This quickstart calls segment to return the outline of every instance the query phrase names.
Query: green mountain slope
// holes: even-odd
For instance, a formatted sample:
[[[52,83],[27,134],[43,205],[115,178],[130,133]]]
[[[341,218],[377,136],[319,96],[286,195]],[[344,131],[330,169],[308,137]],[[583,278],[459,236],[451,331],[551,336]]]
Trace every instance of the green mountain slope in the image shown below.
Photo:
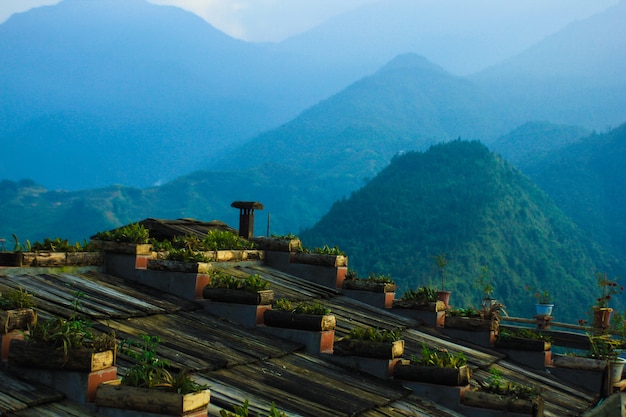
[[[458,306],[477,304],[481,293],[473,287],[483,265],[488,267],[496,290],[495,295],[507,305],[510,313],[531,317],[534,298],[524,290],[526,286],[548,290],[562,308],[556,309],[559,320],[575,321],[585,317],[585,308],[592,305],[596,270],[606,268],[608,263],[600,251],[554,204],[549,198],[516,169],[490,152],[478,142],[454,141],[434,146],[424,153],[411,152],[395,158],[390,165],[369,183],[350,197],[339,202],[312,228],[299,234],[307,245],[316,246],[323,243],[337,245],[348,253],[351,265],[362,277],[372,272],[390,274],[400,286],[400,292],[423,285],[439,285],[433,259],[434,255],[445,253],[449,261],[446,288],[452,291],[452,303]]]
[[[583,128],[577,126],[559,125],[547,122],[528,122],[508,133],[489,145],[490,148],[501,155],[508,161],[514,165],[526,164],[539,159],[552,152],[556,151],[589,135],[590,132]]]
[[[594,239],[600,242],[620,259],[626,259],[626,184],[626,169],[624,165],[626,158],[626,123],[605,134],[600,135],[594,134],[559,151],[550,153],[540,160],[529,161],[519,167],[527,174],[543,189],[550,195],[563,211]]]

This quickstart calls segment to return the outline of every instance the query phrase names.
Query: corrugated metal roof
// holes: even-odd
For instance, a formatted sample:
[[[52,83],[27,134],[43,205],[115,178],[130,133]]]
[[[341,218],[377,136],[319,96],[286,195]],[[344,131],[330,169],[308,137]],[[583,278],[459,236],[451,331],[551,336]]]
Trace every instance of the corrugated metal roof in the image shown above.
[[[204,381],[212,388],[210,409],[214,411],[250,400],[252,407],[267,412],[272,401],[290,415],[315,416],[453,416],[458,415],[445,407],[414,395],[396,381],[379,379],[338,365],[320,356],[303,353],[301,345],[267,334],[262,327],[247,328],[205,312],[200,304],[91,269],[77,269],[72,272],[51,269],[47,270],[11,269],[0,275],[0,292],[20,287],[35,295],[41,317],[56,315],[70,317],[77,293],[81,294],[78,310],[97,322],[96,328],[103,330],[108,326],[116,329],[118,338],[136,338],[143,334],[159,336],[163,342],[157,351],[176,369],[191,369],[200,381]],[[405,358],[420,351],[422,342],[431,347],[464,352],[473,370],[476,381],[484,381],[494,366],[512,380],[540,385],[544,390],[548,416],[578,415],[593,404],[595,396],[570,387],[537,372],[531,372],[504,361],[502,355],[490,350],[453,340],[432,329],[419,327],[414,321],[345,297],[338,290],[311,283],[260,264],[248,263],[224,265],[234,275],[258,274],[270,282],[278,298],[285,297],[294,300],[317,300],[329,307],[337,318],[336,337],[341,337],[357,326],[372,326],[393,329],[402,328],[405,341]],[[0,410],[9,411],[2,398],[12,393],[0,381]],[[119,374],[123,374],[130,362],[120,353],[117,364]],[[64,407],[65,403],[50,401],[49,407]],[[32,407],[28,406],[19,415],[27,415]],[[71,414],[66,415],[87,416],[92,414]]]

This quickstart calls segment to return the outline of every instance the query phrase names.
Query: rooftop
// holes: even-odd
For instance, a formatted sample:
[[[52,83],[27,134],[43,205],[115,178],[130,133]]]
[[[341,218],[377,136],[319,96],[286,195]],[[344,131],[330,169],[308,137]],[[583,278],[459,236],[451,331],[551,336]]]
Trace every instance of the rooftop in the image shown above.
[[[180,272],[159,271],[160,276],[175,277],[166,284],[150,277],[139,255],[120,255],[106,254],[104,265],[81,267],[48,267],[0,268],[0,293],[22,288],[35,296],[40,320],[56,316],[68,318],[77,310],[94,323],[97,330],[115,329],[118,339],[135,339],[144,334],[159,336],[162,342],[157,352],[176,370],[190,369],[196,381],[209,385],[211,390],[209,415],[217,416],[222,408],[231,410],[248,399],[252,411],[267,415],[272,403],[290,416],[365,416],[369,417],[450,416],[466,415],[450,405],[434,401],[432,396],[414,392],[400,381],[377,376],[353,364],[333,358],[333,354],[311,353],[303,343],[279,337],[264,326],[249,326],[224,315],[212,313],[198,291],[198,281],[194,281],[192,290],[184,287]],[[345,336],[355,327],[375,327],[393,330],[401,329],[405,345],[404,358],[420,353],[422,345],[465,354],[473,371],[472,384],[478,384],[487,380],[494,368],[509,380],[540,387],[545,404],[544,416],[577,416],[593,408],[600,398],[598,393],[554,377],[549,371],[527,367],[511,361],[499,350],[456,338],[438,329],[394,313],[392,309],[375,307],[347,296],[343,289],[308,279],[297,265],[289,264],[289,252],[266,251],[263,259],[211,263],[211,267],[241,278],[255,273],[269,282],[276,298],[287,298],[293,301],[317,301],[330,308],[336,319],[335,340]],[[24,380],[21,369],[3,365],[0,369],[0,415],[25,416],[98,416],[97,406],[68,400],[58,387],[45,385],[44,381]],[[190,220],[167,221],[148,219],[159,230],[174,229],[188,233],[190,229],[205,228],[207,224]],[[120,352],[117,357],[117,374],[121,376],[132,362]],[[317,266],[325,271],[345,271],[345,267]],[[120,273],[127,265],[133,266],[126,272]],[[80,293],[80,303],[74,302]]]

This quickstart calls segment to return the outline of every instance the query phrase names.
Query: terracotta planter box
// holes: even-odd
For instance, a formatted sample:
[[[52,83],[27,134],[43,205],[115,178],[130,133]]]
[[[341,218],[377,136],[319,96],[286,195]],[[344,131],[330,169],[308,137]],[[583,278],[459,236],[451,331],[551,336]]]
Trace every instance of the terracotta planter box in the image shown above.
[[[0,252],[0,266],[18,267],[22,266],[22,258],[21,253],[7,252]]]
[[[14,363],[24,367],[39,368],[56,368],[70,370],[91,372],[101,370],[112,366],[115,362],[115,352],[110,350],[95,353],[93,349],[85,348],[71,349],[66,357],[62,349],[56,349],[52,350],[49,346],[35,344],[22,340],[12,340],[9,349],[8,363]]]
[[[551,349],[551,343],[544,340],[538,339],[534,339],[518,337],[513,336],[511,337],[501,337],[497,338],[495,343],[495,347],[500,348],[521,350],[530,351],[535,351],[540,352],[547,351]]]
[[[211,268],[210,263],[200,262],[186,262],[161,259],[149,259],[147,265],[147,269],[154,270],[173,272],[194,273],[207,274]]]
[[[244,261],[263,260],[265,256],[263,251],[257,250],[220,250],[215,252],[215,257],[216,261],[220,262],[237,261]]]
[[[405,301],[407,300],[398,299],[394,300],[393,299],[392,308],[395,309],[414,310],[436,312],[447,310],[446,309],[445,303],[442,301],[431,302],[427,303],[423,303],[411,300]]]
[[[344,356],[348,356],[348,355],[382,359],[394,359],[402,356],[404,352],[404,340],[400,340],[393,342],[381,342],[362,340],[355,340],[345,339],[334,344],[334,354]]]
[[[77,266],[102,265],[104,261],[103,253],[99,252],[56,252],[42,251],[40,252],[31,252],[3,253],[0,257],[0,265],[9,266],[24,267],[28,266],[33,267]]]
[[[561,368],[582,370],[602,372],[607,366],[607,360],[602,360],[577,356],[557,355],[553,355],[553,366]]]
[[[492,410],[497,410],[535,417],[542,417],[544,413],[544,401],[540,397],[530,400],[510,398],[502,395],[479,391],[466,391],[462,398],[462,404],[466,406],[475,407]]]
[[[26,309],[4,310],[0,310],[0,334],[6,334],[14,330],[27,330],[29,326],[34,325],[37,321],[37,313],[31,308],[24,308]]]
[[[219,302],[252,305],[268,305],[272,303],[274,299],[274,294],[273,290],[263,290],[255,292],[250,292],[242,290],[219,288],[214,288],[207,285],[203,290],[203,298]]]
[[[334,330],[336,325],[336,320],[335,316],[330,314],[326,315],[300,314],[286,311],[274,310],[266,310],[264,313],[264,322],[266,326],[313,331],[321,331]]]
[[[342,287],[343,289],[365,291],[375,292],[380,293],[391,292],[395,292],[397,286],[393,283],[388,283],[376,282],[364,279],[363,280],[357,279],[355,280],[344,280]]]
[[[139,244],[124,242],[106,241],[96,240],[92,240],[91,243],[93,243],[95,247],[103,251],[108,252],[127,254],[136,255],[148,255],[152,253],[152,244]]]
[[[282,239],[267,237],[254,237],[250,240],[261,250],[273,251],[286,252],[293,252],[297,250],[302,248],[301,240],[297,238],[291,239]]]
[[[470,378],[470,370],[468,366],[463,366],[459,368],[443,368],[432,366],[417,365],[408,363],[400,363],[395,365],[393,372],[394,379],[422,382],[450,386],[459,386],[468,385]]]
[[[348,260],[347,256],[339,255],[314,254],[304,253],[292,253],[290,258],[290,262],[295,263],[308,264],[321,266],[336,267],[348,267]]]
[[[132,410],[171,416],[181,416],[192,411],[207,408],[210,401],[210,389],[188,394],[181,394],[155,389],[151,389],[122,385],[120,379],[100,384],[96,392],[95,402],[98,406],[112,408]]]
[[[498,327],[497,322],[493,320],[483,320],[482,318],[476,317],[448,316],[448,314],[445,318],[444,326],[448,328],[452,328],[464,330],[479,331],[487,331],[496,330]]]

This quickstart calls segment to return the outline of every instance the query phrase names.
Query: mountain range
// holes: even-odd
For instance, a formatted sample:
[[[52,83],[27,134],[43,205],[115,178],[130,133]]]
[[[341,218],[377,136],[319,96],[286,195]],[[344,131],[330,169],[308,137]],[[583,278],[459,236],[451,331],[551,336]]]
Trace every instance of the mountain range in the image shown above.
[[[569,26],[551,38],[541,39],[577,17],[554,4],[529,7],[526,1],[507,2],[506,6],[484,1],[469,6],[450,0],[434,4],[402,0],[384,1],[338,17],[306,33],[277,44],[255,44],[230,38],[193,14],[171,7],[154,5],[142,0],[65,0],[54,6],[43,7],[15,15],[0,26],[0,93],[0,134],[5,156],[0,163],[0,178],[15,180],[28,177],[49,188],[73,190],[108,186],[114,184],[143,187],[162,183],[198,169],[211,169],[246,142],[289,122],[305,110],[378,70],[399,54],[418,53],[450,75],[474,73],[458,96],[467,101],[478,95],[496,103],[484,110],[478,124],[494,127],[481,140],[497,137],[530,120],[547,120],[601,130],[624,121],[623,53],[598,54],[597,50],[623,51],[623,2],[594,17]],[[546,108],[540,100],[524,100],[515,81],[520,74],[514,56],[534,45],[558,63],[583,64],[587,55],[597,59],[586,78],[564,78],[567,101],[552,100]],[[531,59],[546,57],[528,52],[518,55],[533,76],[522,91],[540,91],[564,70],[557,64],[544,74],[542,63]],[[613,77],[605,83],[588,82],[598,68],[613,68]],[[457,134],[466,138],[485,129],[479,127]],[[580,39],[597,32],[593,43],[579,43]],[[571,97],[572,91],[584,91],[584,97]],[[452,20],[455,15],[467,17],[471,14],[476,18]],[[483,91],[461,96],[468,89]],[[518,104],[503,102],[511,96]],[[607,88],[612,92],[611,100],[606,99]],[[573,108],[577,115],[564,117]],[[49,147],[54,146],[54,158],[50,157]],[[558,113],[558,121],[547,117]],[[509,57],[511,63],[497,64]]]
[[[490,268],[501,296],[510,298],[522,283],[557,291],[556,282],[569,283],[560,300],[580,304],[591,289],[595,269],[622,276],[626,245],[624,152],[626,111],[626,58],[623,53],[626,1],[596,16],[572,24],[530,46],[530,40],[489,52],[490,30],[475,49],[461,45],[475,59],[463,66],[459,60],[444,61],[445,51],[423,55],[428,38],[452,48],[471,28],[456,27],[448,42],[432,23],[419,25],[420,36],[385,49],[388,59],[382,62],[372,34],[347,29],[383,11],[376,5],[359,10],[354,21],[343,15],[310,32],[278,44],[252,44],[230,38],[190,13],[137,0],[65,0],[59,4],[16,15],[0,26],[0,139],[3,144],[0,180],[0,236],[16,235],[21,242],[58,236],[75,240],[147,217],[217,219],[236,225],[238,214],[229,204],[236,200],[260,201],[266,209],[257,212],[257,234],[301,234],[306,244],[340,244],[361,274],[391,272],[403,289],[431,280],[432,255],[445,252],[450,256],[451,285],[458,294],[471,294],[471,280],[484,264]],[[411,3],[399,0],[381,3],[408,12]],[[397,20],[385,40],[407,32]],[[524,313],[521,301],[512,301],[512,311]],[[523,46],[529,48],[505,60],[507,53]],[[584,312],[574,309],[568,319],[575,320]],[[425,17],[442,12],[435,5]],[[332,35],[344,26],[343,39]],[[465,295],[458,302],[474,302]]]
[[[300,233],[301,238],[312,246],[338,246],[349,254],[350,266],[362,276],[387,274],[397,283],[400,293],[423,286],[442,288],[434,257],[444,253],[448,261],[444,289],[451,291],[456,306],[480,306],[482,290],[475,285],[485,266],[496,298],[504,302],[513,316],[532,317],[534,308],[533,295],[535,291],[549,291],[557,306],[568,306],[558,310],[559,319],[570,323],[585,318],[586,311],[594,302],[595,271],[601,270],[611,263],[611,256],[606,254],[594,240],[565,215],[549,197],[517,169],[492,153],[480,142],[455,141],[433,146],[424,152],[411,152],[398,156],[375,178],[348,198],[335,203],[331,209],[315,226]],[[527,287],[534,289],[524,296]]]

